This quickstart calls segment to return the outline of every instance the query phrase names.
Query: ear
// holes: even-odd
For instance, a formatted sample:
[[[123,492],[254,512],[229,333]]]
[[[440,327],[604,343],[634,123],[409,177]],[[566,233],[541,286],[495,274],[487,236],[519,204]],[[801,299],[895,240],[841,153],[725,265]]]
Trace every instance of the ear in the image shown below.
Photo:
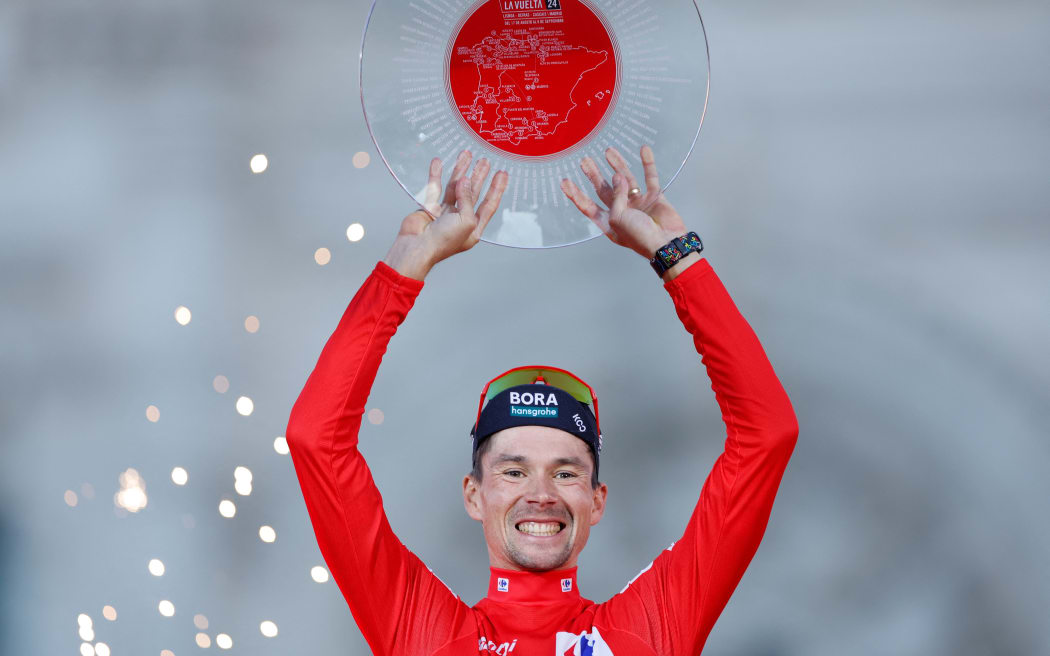
[[[483,515],[480,503],[480,489],[477,481],[472,476],[466,475],[463,481],[463,496],[464,506],[468,515],[474,520],[479,521],[483,521]]]
[[[598,487],[593,490],[592,507],[590,522],[591,526],[596,525],[602,518],[606,504],[608,489],[606,483],[600,483]]]

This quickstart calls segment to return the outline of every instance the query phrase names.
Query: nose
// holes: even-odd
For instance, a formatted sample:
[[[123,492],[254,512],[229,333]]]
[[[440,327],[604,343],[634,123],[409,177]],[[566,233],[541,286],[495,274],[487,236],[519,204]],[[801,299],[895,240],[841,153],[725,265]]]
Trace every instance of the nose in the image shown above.
[[[530,478],[525,496],[526,501],[530,507],[544,509],[554,506],[558,501],[553,482],[545,477],[540,476]]]

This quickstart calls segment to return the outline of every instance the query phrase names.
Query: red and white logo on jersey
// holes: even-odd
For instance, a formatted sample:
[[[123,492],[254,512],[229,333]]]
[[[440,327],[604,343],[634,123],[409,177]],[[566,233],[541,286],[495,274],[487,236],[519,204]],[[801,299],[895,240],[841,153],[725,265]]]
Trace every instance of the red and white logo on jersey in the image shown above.
[[[572,578],[562,578],[561,581],[561,588],[562,592],[570,592],[572,589]]]
[[[590,632],[585,631],[578,634],[574,634],[566,632],[558,632],[556,636],[556,645],[555,656],[615,656],[611,649],[603,639],[596,627],[592,627]]]
[[[509,591],[509,579],[501,577],[497,578],[497,591],[501,592],[505,592]]]

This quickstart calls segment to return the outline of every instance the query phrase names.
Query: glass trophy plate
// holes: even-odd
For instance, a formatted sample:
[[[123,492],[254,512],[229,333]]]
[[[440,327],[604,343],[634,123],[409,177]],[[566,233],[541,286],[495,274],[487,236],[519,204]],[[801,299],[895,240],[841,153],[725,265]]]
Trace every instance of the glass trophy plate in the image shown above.
[[[612,177],[603,152],[612,145],[625,156],[637,180],[643,181],[639,150],[644,143],[653,147],[664,190],[674,181],[696,143],[706,109],[709,87],[709,66],[706,36],[697,4],[692,0],[374,0],[363,34],[360,57],[360,90],[366,124],[382,159],[400,185],[420,203],[432,157],[442,158],[446,180],[461,149],[509,173],[509,183],[499,208],[483,234],[483,241],[528,249],[576,244],[602,234],[561,192],[560,181],[567,177],[589,193],[594,188],[578,168],[582,157],[591,156]]]

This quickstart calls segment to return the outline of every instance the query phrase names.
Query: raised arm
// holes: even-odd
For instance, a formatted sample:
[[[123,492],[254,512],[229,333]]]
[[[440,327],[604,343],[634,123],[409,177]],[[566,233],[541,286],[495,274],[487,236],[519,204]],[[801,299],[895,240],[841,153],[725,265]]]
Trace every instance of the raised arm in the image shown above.
[[[601,606],[597,621],[632,632],[660,654],[686,656],[700,653],[706,638],[754,555],[764,533],[778,486],[797,439],[798,425],[789,400],[757,338],[706,259],[693,252],[664,274],[664,285],[707,370],[727,431],[724,449],[703,485],[696,507],[681,538],[663,552],[620,593]],[[611,239],[648,257],[672,238],[687,232],[678,215],[660,194],[651,151],[644,147],[641,154],[649,191],[645,196],[629,199],[627,189],[636,185],[621,155],[612,150],[608,155],[610,164],[617,172],[612,185],[604,184],[593,162],[584,161],[584,168],[610,210],[587,205],[578,189],[568,183],[564,190],[584,212],[589,209]],[[647,213],[634,207],[648,207]]]
[[[423,277],[436,262],[473,245],[499,200],[507,175],[497,174],[482,206],[474,213],[474,201],[488,171],[483,159],[470,177],[465,176],[470,157],[462,155],[453,172],[447,197],[429,213],[421,210],[408,216],[385,260],[380,262],[350,302],[335,331],[328,340],[291,413],[286,434],[292,459],[322,554],[369,645],[375,654],[429,653],[444,643],[469,610],[397,538],[389,526],[379,493],[358,447],[358,434],[367,398],[389,340],[406,316],[423,286]],[[440,159],[431,164],[431,198],[436,202],[441,174]]]

